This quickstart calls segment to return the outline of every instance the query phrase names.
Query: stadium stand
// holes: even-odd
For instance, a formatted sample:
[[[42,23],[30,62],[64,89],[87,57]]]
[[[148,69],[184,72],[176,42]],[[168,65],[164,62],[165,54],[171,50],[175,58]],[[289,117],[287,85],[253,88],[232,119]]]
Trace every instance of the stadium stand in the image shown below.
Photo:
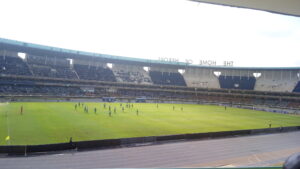
[[[286,107],[299,108],[300,108],[300,102],[289,102],[288,106]]]
[[[298,82],[294,89],[293,88],[293,92],[300,92],[300,81],[298,81]]]
[[[214,75],[214,73],[212,69],[202,68],[187,68],[184,73],[183,76],[187,85],[187,86],[191,87],[204,88],[220,88],[219,82],[218,78]]]
[[[253,90],[255,85],[256,79],[253,77],[246,77],[240,76],[242,77],[234,76],[226,76],[220,75],[222,76],[219,76],[220,87],[226,89],[240,89],[249,90]]]
[[[288,107],[289,102],[287,101],[278,101],[278,104],[275,106],[282,107]]]
[[[136,66],[132,65],[126,65],[118,64],[113,67],[113,72],[116,78],[117,82],[127,82],[141,84],[152,84],[151,78],[150,77],[148,73],[141,67]]]
[[[0,56],[0,74],[5,74],[22,75],[32,75],[29,70],[28,66],[25,64],[21,58],[8,56]]]
[[[262,74],[260,78],[257,79],[255,87],[255,90],[259,91],[263,91],[282,92],[292,92],[296,85],[299,80],[297,74],[297,70],[282,70],[278,69],[280,70],[259,70],[261,73]]]
[[[34,75],[34,76],[45,77],[63,78],[73,79],[77,79],[77,77],[75,73],[69,68],[56,66],[45,66],[35,65],[31,65],[30,67]]]
[[[74,64],[74,68],[76,71],[80,79],[91,80],[106,81],[115,82],[116,80],[116,79],[111,69],[107,68],[106,68],[99,66],[98,67],[89,65],[84,65]]]
[[[149,74],[154,84],[163,85],[167,85],[182,86],[186,86],[186,84],[183,77],[180,73],[170,72],[166,72],[150,71],[150,73]]]
[[[300,97],[299,90],[299,74],[300,68],[258,68],[213,67],[181,65],[181,63],[169,63],[157,61],[130,58],[68,50],[57,48],[0,39],[0,97],[8,97],[12,98],[17,97],[38,96],[77,97],[90,98],[101,97],[114,97],[124,99],[129,99],[144,98],[162,101],[172,101],[176,100],[185,101],[196,103],[206,102],[216,104],[233,104],[256,105],[275,107],[282,107],[299,108]],[[23,53],[23,57],[18,53]]]
[[[79,89],[81,88],[72,87],[52,86],[47,86],[29,85],[0,85],[0,92],[3,94],[30,94],[31,96],[34,95],[46,95],[65,96],[77,96],[84,95],[84,93]]]
[[[27,59],[27,62],[34,76],[43,77],[65,78],[72,79],[78,79],[75,72],[71,68],[69,61],[65,59],[60,59],[45,57],[41,57],[29,55]]]

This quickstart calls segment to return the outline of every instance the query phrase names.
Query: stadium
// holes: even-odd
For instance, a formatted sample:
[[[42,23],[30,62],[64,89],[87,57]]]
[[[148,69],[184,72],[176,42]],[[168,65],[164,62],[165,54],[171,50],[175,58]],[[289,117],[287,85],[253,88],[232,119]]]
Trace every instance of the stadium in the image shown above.
[[[187,63],[148,60],[97,54],[45,46],[4,39],[0,39],[1,49],[1,87],[1,138],[7,138],[0,145],[37,145],[99,140],[120,139],[216,132],[249,130],[256,129],[293,127],[300,125],[300,81],[300,68],[255,68],[187,65]],[[139,139],[133,139],[127,143],[141,143]],[[22,148],[19,153],[24,153]]]
[[[200,60],[200,64],[193,64],[187,59],[185,63],[173,58],[147,59],[104,54],[43,45],[4,38],[0,39],[0,168],[163,168],[181,168],[218,167],[235,168],[244,167],[281,169],[284,162],[293,154],[300,152],[299,142],[300,118],[300,67],[235,67],[231,61],[224,61],[222,65],[217,65],[215,60]],[[193,0],[192,1],[258,9],[278,13],[299,16],[297,11],[261,5],[246,4],[227,1],[221,2],[217,1]]]

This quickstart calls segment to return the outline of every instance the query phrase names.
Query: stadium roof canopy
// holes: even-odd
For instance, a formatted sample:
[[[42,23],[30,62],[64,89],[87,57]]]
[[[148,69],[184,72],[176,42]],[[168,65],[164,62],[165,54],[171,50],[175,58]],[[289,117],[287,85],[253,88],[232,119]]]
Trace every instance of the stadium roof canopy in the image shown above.
[[[207,3],[221,5],[244,8],[253,9],[271,12],[274,13],[296,16],[300,17],[300,1],[298,0],[189,0],[191,1]]]
[[[83,57],[87,56],[97,58],[103,60],[107,62],[116,63],[128,63],[128,62],[136,64],[140,64],[146,66],[161,65],[178,68],[194,67],[203,68],[227,69],[239,69],[266,70],[270,70],[274,69],[278,70],[300,70],[300,67],[238,67],[216,66],[211,66],[195,65],[189,64],[182,62],[172,62],[157,60],[137,58],[128,57],[111,55],[80,51],[60,48],[42,45],[24,42],[13,40],[8,39],[0,38],[0,50],[5,50],[10,49],[14,51],[20,52],[31,53],[31,52],[41,54],[48,56],[54,55],[58,57],[68,58],[68,57],[72,58],[77,57]]]

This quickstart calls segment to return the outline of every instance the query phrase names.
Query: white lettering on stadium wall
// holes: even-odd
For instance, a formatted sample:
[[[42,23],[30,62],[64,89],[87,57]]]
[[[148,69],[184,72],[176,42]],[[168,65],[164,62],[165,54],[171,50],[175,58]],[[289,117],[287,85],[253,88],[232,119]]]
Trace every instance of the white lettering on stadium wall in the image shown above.
[[[220,66],[233,67],[233,63],[235,62],[231,61],[222,61],[221,64],[217,64],[217,63],[221,63],[214,60],[200,60],[199,63],[199,65],[204,66],[215,66],[219,65]],[[159,56],[159,61],[173,63],[179,63],[179,59],[177,58],[160,57]],[[185,59],[185,61],[180,63],[187,63],[185,64],[189,65],[193,64],[194,61],[191,59]]]
[[[161,61],[168,62],[177,62],[175,63],[179,62],[179,59],[175,58],[159,57],[160,62]]]
[[[216,61],[212,60],[200,60],[199,65],[211,66],[215,66],[216,65]]]

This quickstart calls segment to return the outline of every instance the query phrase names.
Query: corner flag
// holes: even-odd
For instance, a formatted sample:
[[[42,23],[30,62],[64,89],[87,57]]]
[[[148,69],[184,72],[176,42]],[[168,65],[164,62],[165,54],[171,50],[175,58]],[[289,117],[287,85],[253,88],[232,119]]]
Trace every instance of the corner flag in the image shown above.
[[[5,142],[6,141],[10,140],[10,136],[8,136],[5,138]]]

